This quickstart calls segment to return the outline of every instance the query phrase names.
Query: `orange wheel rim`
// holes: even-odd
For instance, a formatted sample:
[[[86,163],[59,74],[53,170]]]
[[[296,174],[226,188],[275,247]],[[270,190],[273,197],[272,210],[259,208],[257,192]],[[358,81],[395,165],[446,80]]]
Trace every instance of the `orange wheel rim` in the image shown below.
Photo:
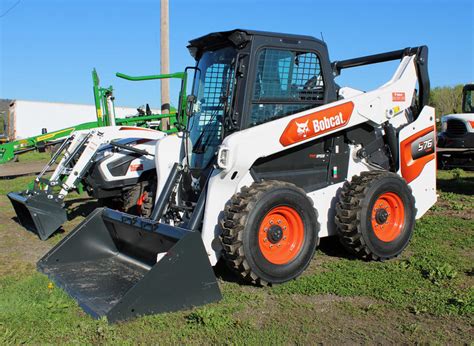
[[[148,196],[148,194],[146,191],[142,193],[142,195],[138,198],[137,203],[137,208],[139,213],[140,213],[142,212],[142,208],[143,204]]]
[[[266,215],[260,224],[258,236],[259,242],[259,248],[265,259],[274,264],[281,265],[288,263],[294,259],[300,251],[304,241],[304,227],[302,219],[298,212],[292,208],[287,206],[279,206],[270,210]]]
[[[379,196],[372,209],[371,218],[371,222],[372,228],[377,238],[384,242],[389,242],[394,240],[401,234],[405,221],[405,212],[403,202],[397,194],[392,192],[386,192]]]

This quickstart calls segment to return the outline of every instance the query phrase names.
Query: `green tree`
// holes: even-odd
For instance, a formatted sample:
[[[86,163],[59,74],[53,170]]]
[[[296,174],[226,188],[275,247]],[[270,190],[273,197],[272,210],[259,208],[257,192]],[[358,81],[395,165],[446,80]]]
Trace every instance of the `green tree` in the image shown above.
[[[442,87],[438,87],[431,89],[430,96],[430,105],[436,109],[436,115],[438,120],[442,115],[457,113],[461,113],[462,109],[462,93],[463,85],[457,85],[453,87],[446,86]]]

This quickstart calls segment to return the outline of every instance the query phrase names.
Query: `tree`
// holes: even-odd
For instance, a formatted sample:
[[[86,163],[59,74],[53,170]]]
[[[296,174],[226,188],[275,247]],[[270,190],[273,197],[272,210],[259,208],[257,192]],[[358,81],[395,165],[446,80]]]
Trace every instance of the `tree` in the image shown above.
[[[463,85],[457,85],[453,87],[444,86],[446,87],[438,87],[431,89],[430,96],[429,104],[436,109],[436,115],[438,120],[442,115],[457,113],[462,113],[462,93]]]

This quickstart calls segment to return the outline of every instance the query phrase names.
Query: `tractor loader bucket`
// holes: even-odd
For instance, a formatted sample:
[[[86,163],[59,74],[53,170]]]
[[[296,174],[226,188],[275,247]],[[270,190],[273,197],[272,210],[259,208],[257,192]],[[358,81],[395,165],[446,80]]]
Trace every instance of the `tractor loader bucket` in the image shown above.
[[[32,191],[31,193],[26,191],[16,193],[11,192],[7,195],[11,202],[17,215],[17,217],[21,225],[30,231],[37,234],[41,240],[45,240],[59,228],[63,223],[67,221],[67,214],[63,207],[63,202],[53,198],[48,198],[47,192],[39,191]]]
[[[54,282],[76,300],[86,313],[95,318],[105,317],[111,322],[128,319],[135,316],[180,310],[213,302],[221,299],[221,294],[201,238],[200,233],[133,216],[106,208],[98,208],[38,262],[38,270],[46,274]]]

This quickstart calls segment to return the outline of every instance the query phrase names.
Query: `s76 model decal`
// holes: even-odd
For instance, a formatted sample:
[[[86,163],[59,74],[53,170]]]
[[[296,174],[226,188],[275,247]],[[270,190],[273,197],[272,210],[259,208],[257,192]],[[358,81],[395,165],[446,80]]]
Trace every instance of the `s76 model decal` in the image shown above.
[[[293,119],[288,124],[280,138],[280,142],[284,147],[310,138],[315,137],[330,131],[346,126],[351,116],[354,106],[353,102],[348,102],[343,104],[318,111]]]
[[[400,144],[400,159],[401,157],[400,165],[402,177],[409,183],[418,177],[427,163],[435,158],[435,128],[432,125],[418,132],[403,140]]]

